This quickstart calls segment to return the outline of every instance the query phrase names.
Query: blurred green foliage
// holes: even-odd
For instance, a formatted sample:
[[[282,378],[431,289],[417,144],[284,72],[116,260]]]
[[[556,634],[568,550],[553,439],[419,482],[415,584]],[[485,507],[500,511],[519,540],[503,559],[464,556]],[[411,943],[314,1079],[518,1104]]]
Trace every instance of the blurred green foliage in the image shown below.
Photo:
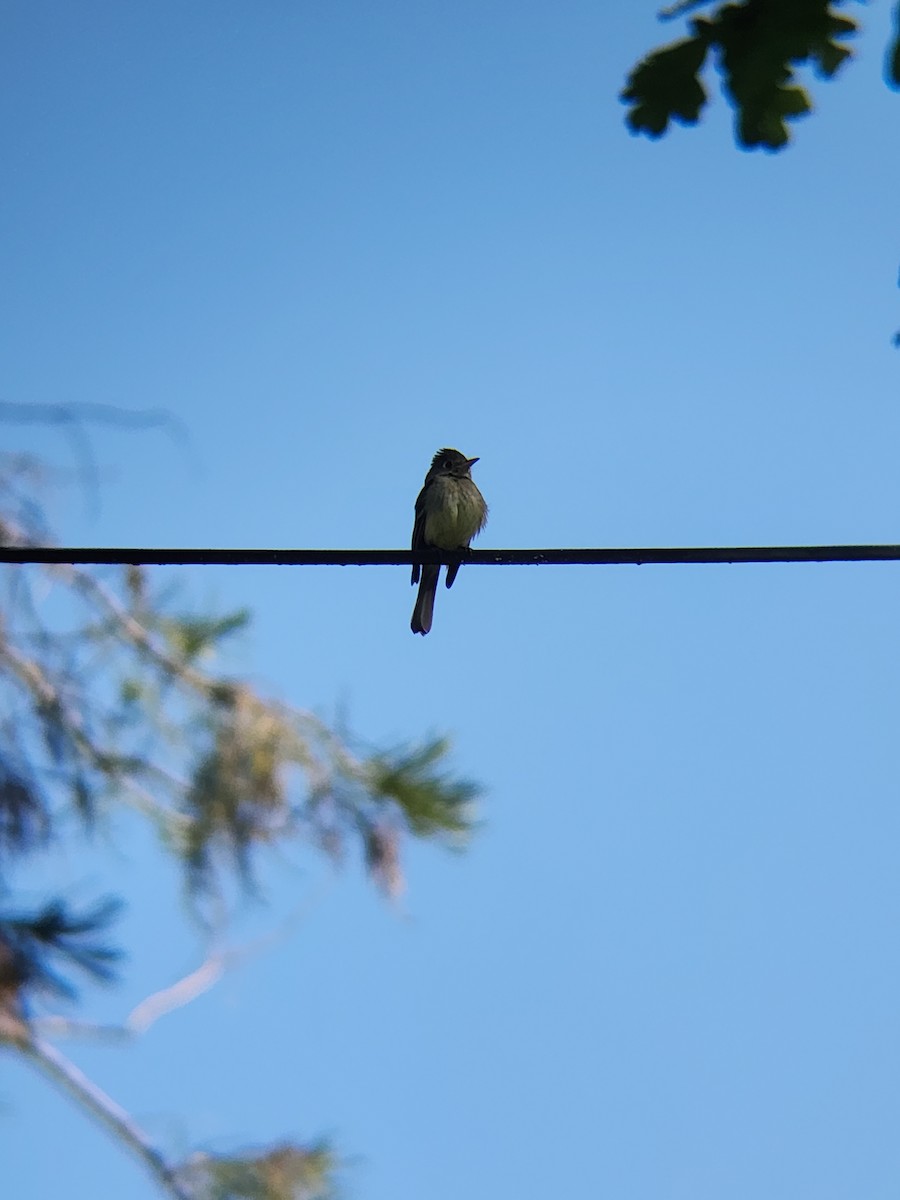
[[[629,109],[627,121],[633,131],[660,138],[673,120],[689,125],[697,122],[709,98],[701,76],[711,60],[721,77],[723,91],[734,109],[736,139],[743,148],[782,149],[790,139],[790,123],[813,110],[808,89],[798,81],[798,68],[809,67],[822,78],[832,78],[853,53],[846,42],[858,32],[858,22],[838,11],[849,0],[742,0],[715,6],[710,14],[689,20],[690,36],[653,51],[631,71],[621,97]],[[708,0],[690,0],[658,15],[666,21],[694,10],[712,7]],[[889,56],[888,80],[896,85],[900,79],[900,57],[896,41]]]

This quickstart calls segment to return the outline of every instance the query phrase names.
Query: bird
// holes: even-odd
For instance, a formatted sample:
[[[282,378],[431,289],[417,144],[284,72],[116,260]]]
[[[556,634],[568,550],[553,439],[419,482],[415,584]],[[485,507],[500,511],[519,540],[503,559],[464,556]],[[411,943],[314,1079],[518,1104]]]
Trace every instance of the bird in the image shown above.
[[[463,551],[468,549],[471,541],[486,525],[488,510],[484,498],[471,477],[471,468],[480,459],[467,457],[455,449],[443,448],[435,454],[415,504],[415,521],[412,536],[412,552],[428,549]],[[441,565],[413,562],[411,584],[420,583],[411,621],[411,628],[414,633],[426,635],[432,627],[434,599]],[[446,586],[451,588],[459,569],[460,561],[447,565]]]

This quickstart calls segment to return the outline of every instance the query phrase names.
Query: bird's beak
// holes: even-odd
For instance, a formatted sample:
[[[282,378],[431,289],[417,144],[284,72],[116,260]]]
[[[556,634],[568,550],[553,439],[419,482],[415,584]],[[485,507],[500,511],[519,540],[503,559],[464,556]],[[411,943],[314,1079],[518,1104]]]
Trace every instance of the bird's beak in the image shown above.
[[[467,467],[470,468],[479,461],[479,457],[475,457],[467,460]]]

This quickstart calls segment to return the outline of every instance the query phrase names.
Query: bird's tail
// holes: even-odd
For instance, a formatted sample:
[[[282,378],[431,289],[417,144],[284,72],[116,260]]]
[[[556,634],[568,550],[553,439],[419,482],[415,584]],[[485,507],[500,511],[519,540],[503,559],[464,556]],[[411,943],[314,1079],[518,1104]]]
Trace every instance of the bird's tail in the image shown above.
[[[434,603],[440,568],[436,565],[424,564],[421,569],[421,580],[411,620],[411,628],[414,633],[426,634],[430,631],[432,624]]]

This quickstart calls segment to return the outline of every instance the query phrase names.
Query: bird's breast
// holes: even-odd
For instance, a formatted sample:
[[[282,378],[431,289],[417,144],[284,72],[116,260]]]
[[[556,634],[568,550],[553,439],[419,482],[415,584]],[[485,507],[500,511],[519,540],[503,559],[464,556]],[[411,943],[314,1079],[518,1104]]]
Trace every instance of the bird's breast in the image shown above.
[[[484,502],[475,484],[471,481],[445,477],[439,477],[433,481],[428,499],[424,533],[426,542],[441,549],[453,550],[467,546],[484,524],[485,510]]]

